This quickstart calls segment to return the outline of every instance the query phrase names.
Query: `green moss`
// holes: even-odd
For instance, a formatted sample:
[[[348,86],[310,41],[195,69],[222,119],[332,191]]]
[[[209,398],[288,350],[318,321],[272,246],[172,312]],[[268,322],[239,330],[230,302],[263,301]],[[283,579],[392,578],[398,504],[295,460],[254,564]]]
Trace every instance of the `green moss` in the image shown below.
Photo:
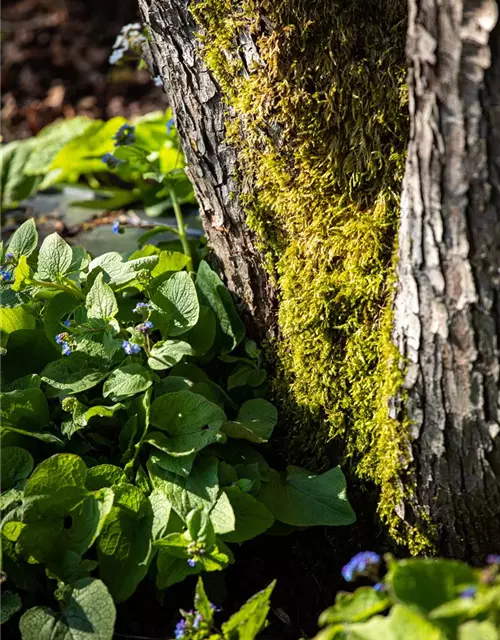
[[[351,460],[360,478],[376,482],[381,488],[379,511],[395,540],[405,543],[411,538],[420,551],[427,543],[424,534],[402,529],[394,508],[404,500],[402,479],[407,470],[407,425],[388,418],[387,401],[403,380],[390,339],[393,269],[399,202],[408,129],[404,63],[406,28],[405,3],[394,0],[199,0],[190,6],[198,25],[205,61],[220,83],[225,99],[236,116],[227,123],[227,138],[236,148],[245,183],[253,187],[245,197],[248,225],[257,232],[280,294],[279,324],[281,335],[279,344],[273,345],[276,370],[274,392],[287,412],[286,452],[288,459],[321,467],[325,462],[325,441],[335,437],[345,444],[345,458]],[[238,34],[250,31],[258,47],[260,61],[246,72]],[[262,15],[273,28],[263,27]]]

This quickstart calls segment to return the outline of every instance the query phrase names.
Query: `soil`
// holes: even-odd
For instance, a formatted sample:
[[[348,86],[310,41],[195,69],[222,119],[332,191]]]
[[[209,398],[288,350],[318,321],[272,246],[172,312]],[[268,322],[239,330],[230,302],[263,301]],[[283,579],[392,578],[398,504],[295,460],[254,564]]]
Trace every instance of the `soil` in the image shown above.
[[[162,88],[155,87],[147,71],[136,71],[133,66],[113,68],[107,61],[115,38],[124,24],[137,21],[139,17],[136,0],[3,0],[1,32],[2,38],[2,99],[1,120],[3,141],[28,137],[36,134],[43,127],[59,117],[70,118],[77,114],[100,118],[108,118],[118,115],[131,117],[166,107],[166,99]]]

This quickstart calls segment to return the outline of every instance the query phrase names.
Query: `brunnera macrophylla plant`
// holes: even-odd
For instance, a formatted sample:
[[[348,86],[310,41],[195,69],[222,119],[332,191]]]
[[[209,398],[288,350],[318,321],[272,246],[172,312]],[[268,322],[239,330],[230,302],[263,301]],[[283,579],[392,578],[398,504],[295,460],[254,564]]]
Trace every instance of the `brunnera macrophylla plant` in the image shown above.
[[[128,599],[149,571],[161,591],[202,572],[220,571],[234,561],[231,546],[261,535],[281,523],[290,527],[348,525],[356,519],[346,496],[345,477],[338,466],[318,476],[293,465],[280,472],[272,468],[266,458],[277,417],[276,408],[266,400],[266,376],[258,346],[248,338],[229,293],[208,263],[201,261],[196,271],[186,271],[190,257],[147,245],[127,257],[113,251],[94,258],[80,247],[71,246],[55,233],[45,238],[39,249],[35,222],[29,219],[14,233],[6,250],[0,247],[1,273],[2,424],[1,505],[2,566],[8,592],[23,602],[23,591],[36,592],[52,580],[64,611],[86,597],[87,588],[105,601],[107,592],[115,603]],[[36,609],[37,625],[55,613]]]
[[[360,638],[371,640],[397,640],[409,638],[432,640],[500,640],[500,556],[492,554],[486,558],[487,568],[476,569],[456,560],[417,558],[398,560],[389,555],[385,556],[386,573],[382,575],[382,560],[376,552],[364,551],[355,555],[342,569],[342,575],[347,582],[353,582],[361,578],[374,582],[373,587],[363,586],[351,593],[339,592],[334,605],[322,613],[319,623],[322,628],[314,640],[356,640]]]

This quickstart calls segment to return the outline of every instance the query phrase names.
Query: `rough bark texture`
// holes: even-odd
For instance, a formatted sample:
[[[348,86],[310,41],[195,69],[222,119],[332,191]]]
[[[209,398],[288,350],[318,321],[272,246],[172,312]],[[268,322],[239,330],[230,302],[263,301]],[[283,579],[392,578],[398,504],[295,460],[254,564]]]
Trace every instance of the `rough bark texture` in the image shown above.
[[[270,337],[274,330],[275,295],[263,264],[263,259],[255,245],[254,237],[247,227],[240,199],[243,189],[236,176],[237,166],[235,152],[225,141],[225,122],[231,115],[221,99],[221,91],[216,81],[201,59],[195,33],[195,25],[189,12],[187,0],[138,0],[145,24],[149,25],[153,33],[151,45],[151,63],[156,66],[165,83],[188,164],[187,172],[194,186],[206,235],[228,287],[235,295],[240,304],[240,311],[247,317],[247,325],[256,338]],[[257,53],[250,39],[242,48],[250,58]]]
[[[395,339],[407,362],[405,408],[411,421],[411,454],[415,494],[401,517],[408,519],[426,514],[437,527],[438,548],[442,553],[477,561],[484,560],[485,551],[500,551],[500,369],[499,365],[500,301],[500,31],[497,22],[497,3],[492,0],[410,0],[408,45],[411,133],[402,205],[398,275],[399,285],[395,305]]]

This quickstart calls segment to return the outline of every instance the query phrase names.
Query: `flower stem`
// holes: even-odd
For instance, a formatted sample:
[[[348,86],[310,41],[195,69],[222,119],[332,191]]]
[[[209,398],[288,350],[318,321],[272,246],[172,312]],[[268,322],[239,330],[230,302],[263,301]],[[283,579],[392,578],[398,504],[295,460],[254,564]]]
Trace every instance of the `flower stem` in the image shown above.
[[[183,217],[181,209],[174,190],[170,188],[169,193],[171,198],[176,220],[178,229],[178,233],[183,249],[184,254],[189,258],[189,262],[187,266],[188,271],[194,272],[194,270],[191,252],[185,229]]]

